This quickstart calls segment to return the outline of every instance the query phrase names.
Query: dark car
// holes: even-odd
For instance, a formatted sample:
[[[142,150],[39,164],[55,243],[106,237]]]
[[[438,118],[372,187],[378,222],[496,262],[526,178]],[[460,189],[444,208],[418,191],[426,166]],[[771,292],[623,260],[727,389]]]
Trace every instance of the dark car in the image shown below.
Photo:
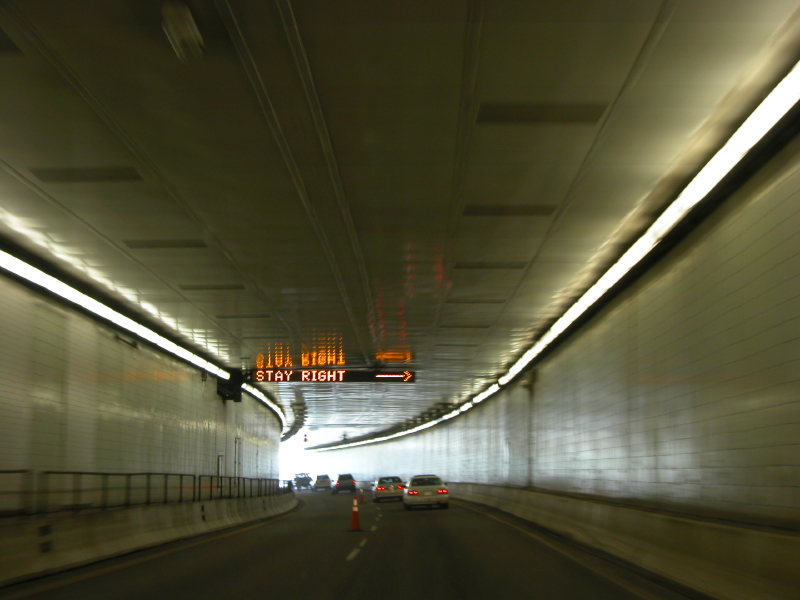
[[[300,490],[303,489],[311,489],[312,477],[307,473],[299,473],[295,475],[294,481],[296,489]]]
[[[356,491],[356,482],[353,478],[351,474],[339,474],[336,482],[332,488],[331,493],[335,494],[341,491],[349,491],[355,493]]]

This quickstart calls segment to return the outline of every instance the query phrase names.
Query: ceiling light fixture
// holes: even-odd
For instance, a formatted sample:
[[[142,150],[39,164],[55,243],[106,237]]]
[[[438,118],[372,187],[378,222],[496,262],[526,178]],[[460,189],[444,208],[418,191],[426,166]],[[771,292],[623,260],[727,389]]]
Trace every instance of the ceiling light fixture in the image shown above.
[[[498,391],[499,391],[500,387],[497,383],[495,383],[485,390],[473,398],[472,403],[477,404],[481,402],[489,397]]]
[[[229,379],[228,373],[222,369],[142,325],[61,281],[26,263],[13,255],[0,250],[0,267],[11,273],[36,285],[98,316],[172,354],[222,379]]]
[[[744,122],[723,146],[696,175],[678,196],[644,233],[595,284],[591,286],[511,368],[497,382],[505,386],[537,356],[636,265],[700,202],[709,194],[712,190],[800,99],[800,64],[799,62]]]
[[[800,100],[800,63],[798,63],[749,116],[723,146],[705,165],[667,208],[632,246],[545,332],[543,336],[516,361],[504,375],[470,402],[443,416],[408,430],[368,440],[318,449],[318,451],[331,450],[384,441],[418,432],[466,411],[496,393],[523,371],[538,356],[634,267],[646,257],[682,219],[710,193],[713,189],[741,160]]]
[[[203,55],[203,40],[188,6],[183,2],[173,1],[165,4],[162,9],[162,26],[174,51],[180,60],[184,62]]]
[[[173,355],[219,378],[227,380],[231,377],[228,372],[199,356],[164,337],[63,282],[4,251],[0,251],[0,268],[5,270],[42,288],[131,333]],[[281,409],[259,390],[247,384],[242,384],[242,389],[259,400],[275,412],[282,424],[282,429],[286,430],[286,420]]]
[[[273,411],[278,417],[281,423],[283,435],[287,430],[287,423],[283,411],[260,390],[249,384],[243,382],[242,387],[243,390],[263,403]]]

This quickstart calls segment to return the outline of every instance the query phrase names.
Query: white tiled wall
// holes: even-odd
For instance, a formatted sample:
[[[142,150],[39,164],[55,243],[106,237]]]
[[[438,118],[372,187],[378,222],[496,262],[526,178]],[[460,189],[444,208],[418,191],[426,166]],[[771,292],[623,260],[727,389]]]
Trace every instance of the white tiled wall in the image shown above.
[[[393,442],[327,453],[333,473],[341,466],[366,478],[378,473],[436,472],[453,481],[529,485],[561,492],[574,492],[662,507],[769,522],[798,523],[800,510],[800,178],[796,156],[787,150],[660,262],[539,365],[531,397],[522,385],[439,427]]]
[[[96,472],[160,472],[216,475],[219,455],[223,474],[265,478],[277,477],[280,425],[274,415],[259,402],[245,395],[241,403],[225,402],[216,394],[216,381],[211,375],[204,381],[201,372],[139,344],[137,349],[119,339],[114,331],[0,276],[0,469],[66,470]]]

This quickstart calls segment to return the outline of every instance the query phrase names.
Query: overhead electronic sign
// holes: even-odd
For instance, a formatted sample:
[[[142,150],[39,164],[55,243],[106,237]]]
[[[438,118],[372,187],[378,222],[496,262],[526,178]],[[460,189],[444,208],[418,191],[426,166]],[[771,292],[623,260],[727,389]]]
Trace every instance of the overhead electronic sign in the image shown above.
[[[386,383],[415,383],[415,372],[409,371],[389,371],[377,370],[363,371],[339,369],[262,369],[252,370],[252,381],[256,382],[305,383],[344,383],[363,382]]]

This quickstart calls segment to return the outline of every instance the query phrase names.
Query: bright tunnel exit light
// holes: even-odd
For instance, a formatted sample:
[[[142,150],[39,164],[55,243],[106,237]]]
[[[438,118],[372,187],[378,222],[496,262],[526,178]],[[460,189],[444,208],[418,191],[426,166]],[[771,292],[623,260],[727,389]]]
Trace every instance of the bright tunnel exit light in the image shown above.
[[[526,351],[521,356],[498,381],[457,409],[443,416],[408,430],[367,440],[318,449],[319,451],[336,449],[384,441],[413,433],[440,423],[467,411],[496,393],[520,373],[573,323],[634,267],[641,262],[670,231],[699,203],[711,192],[714,188],[741,160],[800,100],[800,63],[798,63],[749,116],[723,146],[704,166],[666,209],[631,247]]]
[[[13,274],[47,290],[52,293],[125,330],[173,355],[194,365],[222,379],[229,379],[230,375],[223,369],[171,341],[152,330],[123,315],[98,301],[6,252],[0,250],[0,267]]]

